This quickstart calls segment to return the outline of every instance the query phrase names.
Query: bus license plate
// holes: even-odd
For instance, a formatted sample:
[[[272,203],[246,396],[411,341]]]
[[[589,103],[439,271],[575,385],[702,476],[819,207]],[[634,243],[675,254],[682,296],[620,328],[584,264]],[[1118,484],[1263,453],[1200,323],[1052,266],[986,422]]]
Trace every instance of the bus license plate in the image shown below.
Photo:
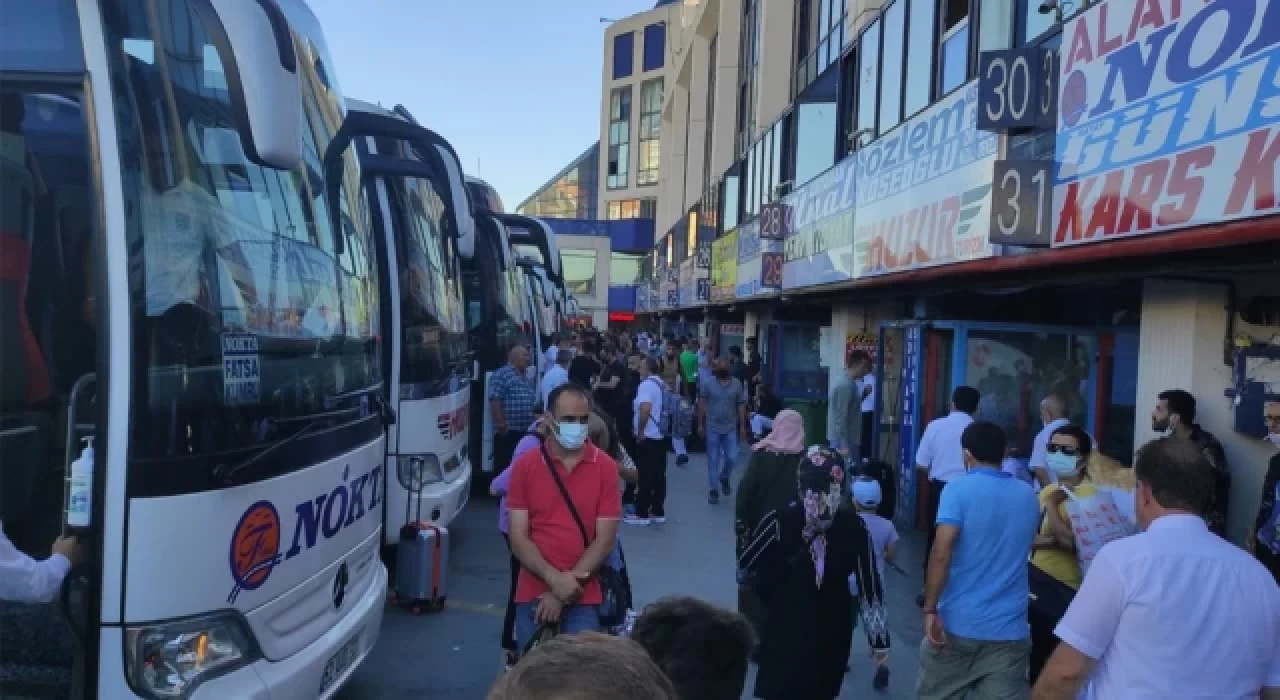
[[[359,656],[359,643],[360,635],[358,634],[341,647],[327,662],[324,668],[320,690],[321,694],[325,693],[337,679],[341,678]]]

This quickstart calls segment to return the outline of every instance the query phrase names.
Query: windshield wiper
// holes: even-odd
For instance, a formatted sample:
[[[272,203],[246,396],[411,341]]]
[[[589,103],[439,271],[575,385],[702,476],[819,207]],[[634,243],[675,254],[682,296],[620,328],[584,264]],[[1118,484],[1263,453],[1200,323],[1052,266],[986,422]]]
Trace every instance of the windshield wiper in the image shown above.
[[[252,466],[268,455],[286,445],[294,442],[312,431],[319,426],[326,424],[335,416],[358,412],[358,408],[350,408],[326,412],[315,416],[295,432],[247,458],[235,464],[221,463],[214,467],[213,472],[214,477],[223,481],[225,485],[231,485],[236,474]]]

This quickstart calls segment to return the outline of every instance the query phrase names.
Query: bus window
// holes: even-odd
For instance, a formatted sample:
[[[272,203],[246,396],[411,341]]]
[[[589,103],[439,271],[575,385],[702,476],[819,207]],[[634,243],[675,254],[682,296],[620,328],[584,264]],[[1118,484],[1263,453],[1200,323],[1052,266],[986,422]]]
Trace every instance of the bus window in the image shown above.
[[[340,201],[340,227],[334,231],[324,193],[320,156],[343,119],[340,101],[318,69],[328,59],[306,40],[296,42],[304,108],[303,164],[291,172],[262,167],[246,157],[232,118],[225,74],[199,15],[187,3],[122,0],[118,12],[108,13],[107,33],[122,161],[130,258],[134,361],[131,404],[130,489],[133,496],[160,496],[224,487],[214,473],[218,465],[239,462],[309,426],[307,438],[294,441],[236,478],[239,483],[267,478],[315,464],[375,439],[381,430],[367,396],[381,383],[376,269],[371,254],[367,204],[359,187],[354,153],[348,153]],[[343,254],[337,255],[336,236],[344,237]]]

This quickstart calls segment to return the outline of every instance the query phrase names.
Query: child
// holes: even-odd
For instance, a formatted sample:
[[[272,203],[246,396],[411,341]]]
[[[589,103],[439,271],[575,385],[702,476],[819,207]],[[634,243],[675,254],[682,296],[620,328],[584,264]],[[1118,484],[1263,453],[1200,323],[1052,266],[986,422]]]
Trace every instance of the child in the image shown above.
[[[874,547],[882,589],[888,590],[884,584],[886,564],[893,565],[895,550],[899,535],[892,521],[875,513],[881,502],[882,496],[880,483],[866,476],[857,478],[853,485],[853,499],[856,510],[864,522],[871,536]],[[874,689],[883,690],[887,687],[889,679],[889,667],[881,663],[877,669],[873,681]]]

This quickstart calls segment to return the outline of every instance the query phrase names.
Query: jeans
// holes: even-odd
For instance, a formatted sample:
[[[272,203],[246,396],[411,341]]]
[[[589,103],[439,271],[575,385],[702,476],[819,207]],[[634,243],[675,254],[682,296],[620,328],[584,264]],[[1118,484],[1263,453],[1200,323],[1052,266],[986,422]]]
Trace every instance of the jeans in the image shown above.
[[[564,608],[561,613],[558,633],[566,635],[587,631],[600,631],[598,611],[596,605],[573,605]],[[515,631],[519,651],[522,653],[533,637],[538,627],[534,617],[537,606],[536,602],[516,604]]]
[[[636,493],[636,515],[641,518],[664,517],[667,486],[666,470],[667,466],[667,454],[663,441],[650,438],[637,442],[637,452],[633,457],[637,465],[638,475],[638,483]]]
[[[713,491],[717,490],[720,482],[728,479],[735,465],[738,453],[738,437],[736,432],[719,433],[708,429],[706,438],[707,444],[707,463],[709,488]]]

